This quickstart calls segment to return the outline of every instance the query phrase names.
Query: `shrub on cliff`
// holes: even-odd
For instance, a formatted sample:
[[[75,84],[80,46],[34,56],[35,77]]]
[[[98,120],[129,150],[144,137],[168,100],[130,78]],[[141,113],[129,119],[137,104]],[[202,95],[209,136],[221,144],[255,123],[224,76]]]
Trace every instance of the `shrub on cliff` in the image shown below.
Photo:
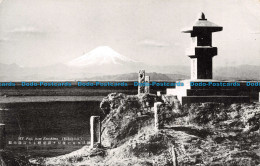
[[[246,133],[248,133],[259,130],[260,126],[260,107],[259,105],[251,104],[238,104],[226,105],[218,103],[194,103],[196,104],[191,104],[188,108],[188,106],[184,107],[184,112],[188,112],[188,120],[190,123],[194,123],[199,125],[203,125],[210,124],[217,126],[221,125],[226,127],[227,128],[236,128],[242,130]]]
[[[108,152],[107,160],[105,162],[109,165],[116,165],[121,166],[132,165],[153,166],[151,165],[164,166],[173,166],[172,157],[172,148],[174,144],[174,139],[169,135],[167,135],[163,132],[159,132],[152,130],[148,127],[144,127],[140,132],[140,133],[129,139],[129,141],[122,145]],[[131,159],[130,161],[126,159]]]
[[[251,132],[259,130],[260,126],[260,106],[258,105],[248,105],[244,104],[246,105],[242,105],[240,111],[239,109],[239,114],[241,118],[240,118],[243,123],[245,127],[244,132],[248,133]]]
[[[18,155],[13,153],[13,152],[5,150],[6,151],[0,151],[0,166],[21,166],[19,165],[26,166],[33,166],[36,165],[29,162],[29,157],[28,157],[24,155]]]
[[[126,95],[121,93],[112,93],[110,94],[106,97],[104,98],[100,104],[100,107],[101,109],[106,115],[110,113],[111,110],[116,109],[120,106],[122,102],[126,97]]]
[[[151,113],[146,113],[146,115],[143,115],[145,109],[142,107],[142,103],[139,97],[134,95],[126,95],[119,93],[113,93],[107,96],[101,103],[101,109],[109,110],[109,113],[102,122],[102,145],[110,147],[116,147],[120,144],[124,143],[130,137],[136,134],[141,127],[149,125],[153,116]],[[109,108],[106,107],[109,105]]]
[[[228,117],[227,114],[224,104],[216,103],[203,103],[199,104],[195,103],[194,104],[190,104],[192,105],[188,108],[188,114],[190,122],[200,124],[205,124],[210,123],[208,122],[215,123],[221,121],[227,120]]]

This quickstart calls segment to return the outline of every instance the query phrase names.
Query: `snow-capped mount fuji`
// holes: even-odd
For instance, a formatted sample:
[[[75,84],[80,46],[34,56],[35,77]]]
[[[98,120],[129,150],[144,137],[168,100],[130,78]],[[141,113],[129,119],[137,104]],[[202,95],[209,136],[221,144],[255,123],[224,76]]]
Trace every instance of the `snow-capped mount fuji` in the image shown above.
[[[94,66],[113,65],[123,65],[128,64],[139,63],[136,61],[119,54],[111,48],[107,46],[100,46],[85,54],[84,55],[77,58],[67,63],[67,65],[77,67],[85,67]]]

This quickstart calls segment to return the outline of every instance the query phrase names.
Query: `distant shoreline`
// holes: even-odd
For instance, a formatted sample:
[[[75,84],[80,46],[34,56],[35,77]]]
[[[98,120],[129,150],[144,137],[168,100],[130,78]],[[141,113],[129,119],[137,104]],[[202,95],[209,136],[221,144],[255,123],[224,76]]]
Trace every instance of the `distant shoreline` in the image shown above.
[[[106,96],[14,96],[16,97],[13,96],[9,97],[0,97],[0,103],[20,103],[37,102],[73,102],[94,101],[102,101],[102,99]]]

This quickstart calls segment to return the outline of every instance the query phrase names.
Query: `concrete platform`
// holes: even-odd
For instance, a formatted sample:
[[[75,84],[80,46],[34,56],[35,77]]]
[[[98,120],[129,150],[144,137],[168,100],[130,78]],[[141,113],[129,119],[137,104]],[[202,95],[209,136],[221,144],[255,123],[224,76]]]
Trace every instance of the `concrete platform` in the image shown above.
[[[246,82],[226,81],[213,80],[207,79],[199,79],[197,80],[183,80],[179,82],[181,82],[185,85],[183,86],[179,86],[175,88],[180,89],[217,89],[215,90],[224,89],[238,89],[245,88],[246,86]]]

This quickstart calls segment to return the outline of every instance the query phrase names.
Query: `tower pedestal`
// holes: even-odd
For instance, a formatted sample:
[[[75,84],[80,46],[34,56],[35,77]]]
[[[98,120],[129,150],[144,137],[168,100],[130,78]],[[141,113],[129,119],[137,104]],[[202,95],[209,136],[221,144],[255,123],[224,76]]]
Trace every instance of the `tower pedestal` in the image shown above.
[[[205,80],[207,79],[198,79],[196,80],[183,80],[184,86],[178,86],[175,88],[168,88],[167,91],[167,95],[172,95],[177,96],[178,100],[180,101],[182,105],[186,104],[195,103],[211,102],[224,103],[246,103],[250,102],[250,98],[248,93],[243,91],[241,91],[241,86],[243,87],[243,85],[242,85],[238,86],[238,84],[233,82],[225,81],[209,80],[211,79]],[[225,85],[223,84],[228,85],[230,86],[222,86],[220,85]]]

